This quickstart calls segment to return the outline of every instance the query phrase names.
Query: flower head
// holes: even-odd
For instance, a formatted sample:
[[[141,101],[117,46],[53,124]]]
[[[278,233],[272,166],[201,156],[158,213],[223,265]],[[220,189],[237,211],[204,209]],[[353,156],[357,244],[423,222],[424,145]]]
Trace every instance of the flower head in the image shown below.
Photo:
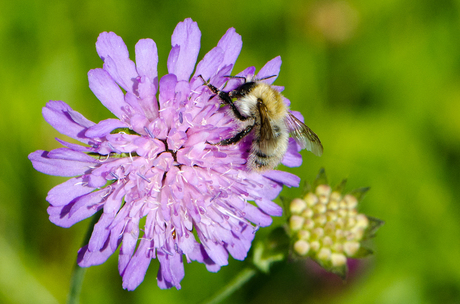
[[[228,254],[241,261],[245,258],[258,227],[271,225],[271,216],[280,216],[283,210],[272,201],[279,193],[283,185],[298,186],[299,178],[283,171],[270,171],[260,174],[246,170],[245,166],[251,138],[234,145],[222,146],[208,144],[230,137],[238,125],[215,98],[210,100],[211,93],[201,80],[200,75],[215,86],[230,90],[238,85],[238,78],[227,81],[242,46],[241,38],[233,28],[229,29],[214,48],[199,62],[192,77],[200,46],[201,34],[196,23],[189,18],[178,24],[172,36],[172,48],[167,61],[168,73],[158,81],[157,66],[158,60],[156,44],[150,39],[142,39],[135,45],[135,63],[130,60],[127,48],[122,39],[114,33],[101,33],[95,47],[104,64],[102,69],[91,70],[88,74],[90,88],[99,100],[116,116],[96,123],[90,121],[61,101],[51,101],[42,109],[45,120],[61,133],[79,141],[85,145],[70,143],[57,139],[64,147],[49,151],[38,150],[28,155],[35,169],[47,174],[73,177],[49,191],[48,196],[50,220],[58,226],[69,227],[101,210],[101,215],[93,230],[89,243],[79,250],[78,263],[84,267],[103,263],[120,246],[118,267],[123,280],[123,287],[132,290],[140,284],[152,259],[157,258],[160,264],[157,278],[160,288],[180,287],[180,282],[184,276],[183,255],[189,263],[193,260],[204,263],[209,271],[216,271],[228,263]],[[254,67],[250,67],[237,75],[245,77],[253,75],[258,78],[279,74],[281,59],[276,57],[265,65],[256,76]],[[300,166],[301,160],[296,143],[292,140],[282,163],[289,166]],[[139,224],[144,217],[145,223],[141,231]]]
[[[372,237],[383,222],[377,219],[358,213],[357,208],[358,202],[370,188],[364,188],[358,189],[347,194],[342,193],[346,180],[334,189],[327,184],[324,170],[321,170],[311,192],[309,190],[303,199],[297,198],[290,202],[289,207],[291,214],[289,218],[289,226],[293,240],[293,251],[300,256],[309,256],[323,267],[344,277],[347,271],[347,258],[361,258],[373,252],[362,242]]]

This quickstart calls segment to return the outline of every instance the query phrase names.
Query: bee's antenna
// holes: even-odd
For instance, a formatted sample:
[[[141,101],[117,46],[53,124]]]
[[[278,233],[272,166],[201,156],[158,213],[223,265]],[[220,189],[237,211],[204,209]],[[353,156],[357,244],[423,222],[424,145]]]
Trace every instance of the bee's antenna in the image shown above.
[[[272,75],[270,76],[264,77],[256,80],[258,80],[259,81],[268,79],[279,76],[277,75]]]
[[[207,85],[208,83],[203,77],[201,74],[196,77],[202,78],[200,79],[202,80],[204,85]]]
[[[245,84],[247,80],[247,78],[242,76],[236,76],[226,75],[221,77],[233,78],[240,79],[244,79]]]
[[[203,85],[207,86],[207,87],[215,94],[211,96],[210,99],[214,98],[215,96],[219,94],[219,90],[213,85],[209,83],[211,82],[205,80],[202,76],[201,74],[197,76],[202,79],[203,83]]]

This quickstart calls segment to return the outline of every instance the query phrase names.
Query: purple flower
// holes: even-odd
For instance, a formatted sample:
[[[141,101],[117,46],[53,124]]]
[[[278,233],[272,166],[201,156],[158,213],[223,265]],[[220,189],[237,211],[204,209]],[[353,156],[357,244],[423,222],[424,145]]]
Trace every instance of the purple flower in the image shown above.
[[[161,288],[180,287],[180,282],[184,276],[183,254],[188,262],[195,260],[205,264],[208,270],[215,272],[228,263],[228,254],[241,261],[245,258],[258,227],[271,225],[271,216],[281,216],[282,209],[271,201],[279,194],[283,185],[298,186],[299,178],[289,173],[275,170],[261,174],[248,171],[245,166],[251,139],[243,140],[236,145],[222,146],[208,144],[230,137],[239,126],[215,98],[210,100],[212,94],[197,75],[201,75],[217,87],[223,87],[242,47],[241,38],[233,28],[229,29],[218,43],[198,64],[192,77],[200,46],[201,34],[195,21],[187,19],[178,24],[172,36],[172,47],[167,64],[169,74],[162,76],[158,84],[157,66],[158,60],[156,44],[150,39],[142,39],[135,46],[136,63],[130,60],[127,48],[122,39],[114,33],[101,33],[95,47],[104,64],[102,68],[91,70],[88,74],[90,88],[97,97],[117,118],[110,118],[97,123],[90,121],[61,101],[50,101],[43,109],[43,116],[56,130],[83,143],[79,145],[56,139],[66,147],[48,151],[39,150],[28,155],[35,169],[46,174],[73,177],[48,192],[50,222],[63,227],[69,227],[102,209],[102,214],[94,228],[88,244],[79,250],[78,263],[84,267],[103,263],[120,246],[118,267],[126,289],[133,290],[142,282],[151,260],[157,258],[160,263],[157,279]],[[301,162],[296,143],[292,140],[282,163],[289,166],[298,166]],[[261,78],[279,73],[281,59],[276,57],[265,65],[255,77]],[[238,75],[243,76],[254,75],[255,67],[249,67]],[[228,90],[239,84],[232,79],[224,89]],[[142,218],[145,223],[142,232],[138,229]]]

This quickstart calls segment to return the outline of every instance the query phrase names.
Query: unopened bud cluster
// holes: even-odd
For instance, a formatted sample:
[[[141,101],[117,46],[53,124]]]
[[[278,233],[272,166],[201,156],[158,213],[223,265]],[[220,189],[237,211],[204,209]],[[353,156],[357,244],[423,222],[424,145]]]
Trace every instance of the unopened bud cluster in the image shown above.
[[[301,256],[309,256],[321,263],[330,267],[341,267],[345,265],[347,257],[354,257],[358,252],[360,248],[360,243],[369,225],[369,219],[363,214],[357,212],[358,199],[354,196],[350,194],[343,195],[337,191],[332,191],[330,185],[318,185],[314,191],[307,193],[304,199],[296,198],[290,204],[291,216],[289,220],[289,224],[295,241],[293,248],[296,253]]]

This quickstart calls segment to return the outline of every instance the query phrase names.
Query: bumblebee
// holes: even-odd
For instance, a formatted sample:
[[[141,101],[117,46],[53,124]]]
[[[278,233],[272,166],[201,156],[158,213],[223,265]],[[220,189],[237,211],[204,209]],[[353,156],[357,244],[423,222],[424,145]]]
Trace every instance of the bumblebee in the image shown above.
[[[237,143],[253,131],[253,138],[247,161],[247,169],[261,172],[273,169],[280,163],[288,147],[289,136],[293,137],[302,148],[312,152],[319,157],[323,154],[323,148],[320,139],[312,130],[292,114],[283,99],[283,95],[271,85],[262,81],[275,76],[268,77],[261,79],[255,79],[250,77],[226,76],[230,78],[241,78],[245,81],[234,90],[227,92],[220,90],[205,80],[200,76],[205,84],[215,95],[211,97],[218,96],[223,104],[228,105],[235,119],[241,121],[243,128],[231,138],[220,141],[217,145],[231,145]]]

